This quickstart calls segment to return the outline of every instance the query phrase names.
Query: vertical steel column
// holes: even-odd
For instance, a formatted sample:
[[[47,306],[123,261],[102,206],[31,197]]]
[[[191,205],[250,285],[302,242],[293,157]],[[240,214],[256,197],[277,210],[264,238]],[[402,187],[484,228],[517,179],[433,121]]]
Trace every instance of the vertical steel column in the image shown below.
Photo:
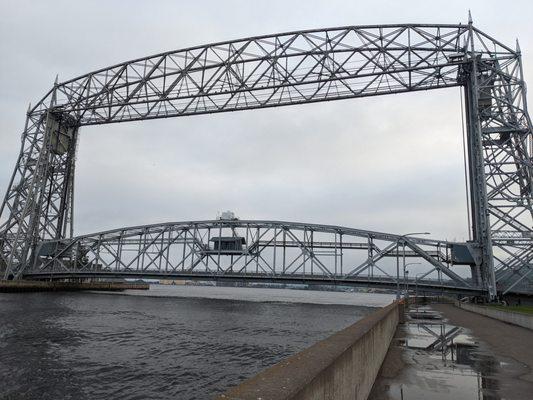
[[[471,45],[471,62],[467,68],[465,84],[465,108],[468,149],[468,162],[470,182],[472,219],[472,236],[475,242],[480,246],[481,256],[481,262],[480,266],[483,286],[488,290],[488,294],[493,299],[496,295],[496,284],[493,263],[492,245],[487,196],[487,184],[484,165],[482,135],[479,117],[479,98],[478,77],[477,58],[472,39],[470,39]]]

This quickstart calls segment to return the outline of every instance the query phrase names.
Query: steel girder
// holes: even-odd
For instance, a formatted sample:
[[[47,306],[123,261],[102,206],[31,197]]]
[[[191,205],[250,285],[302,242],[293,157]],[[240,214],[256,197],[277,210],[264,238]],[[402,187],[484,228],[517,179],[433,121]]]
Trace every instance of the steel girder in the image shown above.
[[[440,286],[470,292],[479,288],[470,280],[464,279],[452,270],[451,242],[432,240],[335,226],[279,221],[215,220],[209,221],[178,222],[125,228],[72,238],[40,242],[33,266],[25,270],[25,277],[50,278],[69,276],[147,276],[171,279],[189,277],[218,278],[226,276],[234,278],[239,276],[297,280],[303,283],[320,280],[324,284],[350,284],[362,281],[372,284],[390,284],[403,286],[409,275],[405,274],[406,258],[418,258],[426,274],[434,277],[417,279],[419,285]],[[220,238],[236,238],[243,248],[223,249],[214,244]],[[396,274],[389,274],[391,267],[397,267]]]
[[[475,28],[470,21],[467,25],[411,25],[355,26],[260,36],[179,50],[130,61],[96,71],[62,83],[58,83],[29,111],[20,155],[1,210],[5,220],[0,227],[0,252],[6,276],[20,277],[31,261],[35,248],[40,240],[65,237],[71,219],[74,163],[78,130],[80,126],[251,109],[460,86],[465,87],[473,239],[482,255],[477,274],[481,284],[495,294],[497,278],[502,290],[531,280],[532,214],[532,139],[531,122],[528,115],[519,49],[513,50]]]

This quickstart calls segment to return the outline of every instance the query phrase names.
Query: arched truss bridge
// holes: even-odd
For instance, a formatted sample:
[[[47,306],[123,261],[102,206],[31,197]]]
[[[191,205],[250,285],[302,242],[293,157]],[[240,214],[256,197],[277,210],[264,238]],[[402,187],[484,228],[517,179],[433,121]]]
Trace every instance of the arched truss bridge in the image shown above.
[[[370,285],[403,290],[410,283],[413,290],[417,284],[423,290],[481,294],[482,290],[452,270],[454,263],[462,263],[460,258],[465,250],[464,244],[348,228],[337,226],[274,221],[221,220],[178,222],[125,228],[55,241],[43,241],[37,249],[35,265],[26,271],[25,276],[32,278],[66,278],[113,277],[214,280],[221,281],[243,281],[355,286]],[[408,269],[414,257],[425,266],[425,272],[409,278]]]

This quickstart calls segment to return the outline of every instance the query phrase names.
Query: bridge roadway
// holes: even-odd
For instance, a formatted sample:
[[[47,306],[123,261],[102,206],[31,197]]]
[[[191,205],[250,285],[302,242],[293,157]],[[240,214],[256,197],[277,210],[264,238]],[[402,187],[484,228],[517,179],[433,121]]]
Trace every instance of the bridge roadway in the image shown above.
[[[25,279],[39,280],[60,279],[91,279],[95,278],[112,279],[120,278],[133,279],[172,279],[196,281],[205,281],[230,284],[241,283],[286,284],[292,285],[329,286],[368,287],[396,291],[398,286],[397,280],[384,276],[332,279],[326,276],[296,275],[285,276],[281,275],[275,276],[249,273],[245,274],[237,273],[214,274],[210,273],[188,273],[180,272],[165,274],[154,271],[150,272],[103,272],[81,272],[55,273],[35,272],[24,275]],[[463,295],[468,296],[483,295],[487,292],[481,288],[458,286],[448,282],[435,280],[419,282],[410,278],[407,282],[400,277],[400,289],[403,293],[407,286],[412,294],[427,295]]]

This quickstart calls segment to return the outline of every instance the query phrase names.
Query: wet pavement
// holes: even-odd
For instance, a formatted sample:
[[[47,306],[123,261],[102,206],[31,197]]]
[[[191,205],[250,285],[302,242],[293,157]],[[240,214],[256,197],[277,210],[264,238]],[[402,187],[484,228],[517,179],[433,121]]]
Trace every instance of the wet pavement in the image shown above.
[[[495,357],[486,344],[474,337],[469,330],[462,327],[449,324],[440,313],[427,306],[415,307],[410,310],[406,323],[398,331],[369,399],[374,400],[384,399],[403,400],[449,399],[460,400],[482,399],[487,400],[508,398],[503,395],[501,390],[502,384],[507,384],[508,376],[521,373],[524,366],[514,360]],[[522,393],[521,399],[533,398],[533,394]]]

